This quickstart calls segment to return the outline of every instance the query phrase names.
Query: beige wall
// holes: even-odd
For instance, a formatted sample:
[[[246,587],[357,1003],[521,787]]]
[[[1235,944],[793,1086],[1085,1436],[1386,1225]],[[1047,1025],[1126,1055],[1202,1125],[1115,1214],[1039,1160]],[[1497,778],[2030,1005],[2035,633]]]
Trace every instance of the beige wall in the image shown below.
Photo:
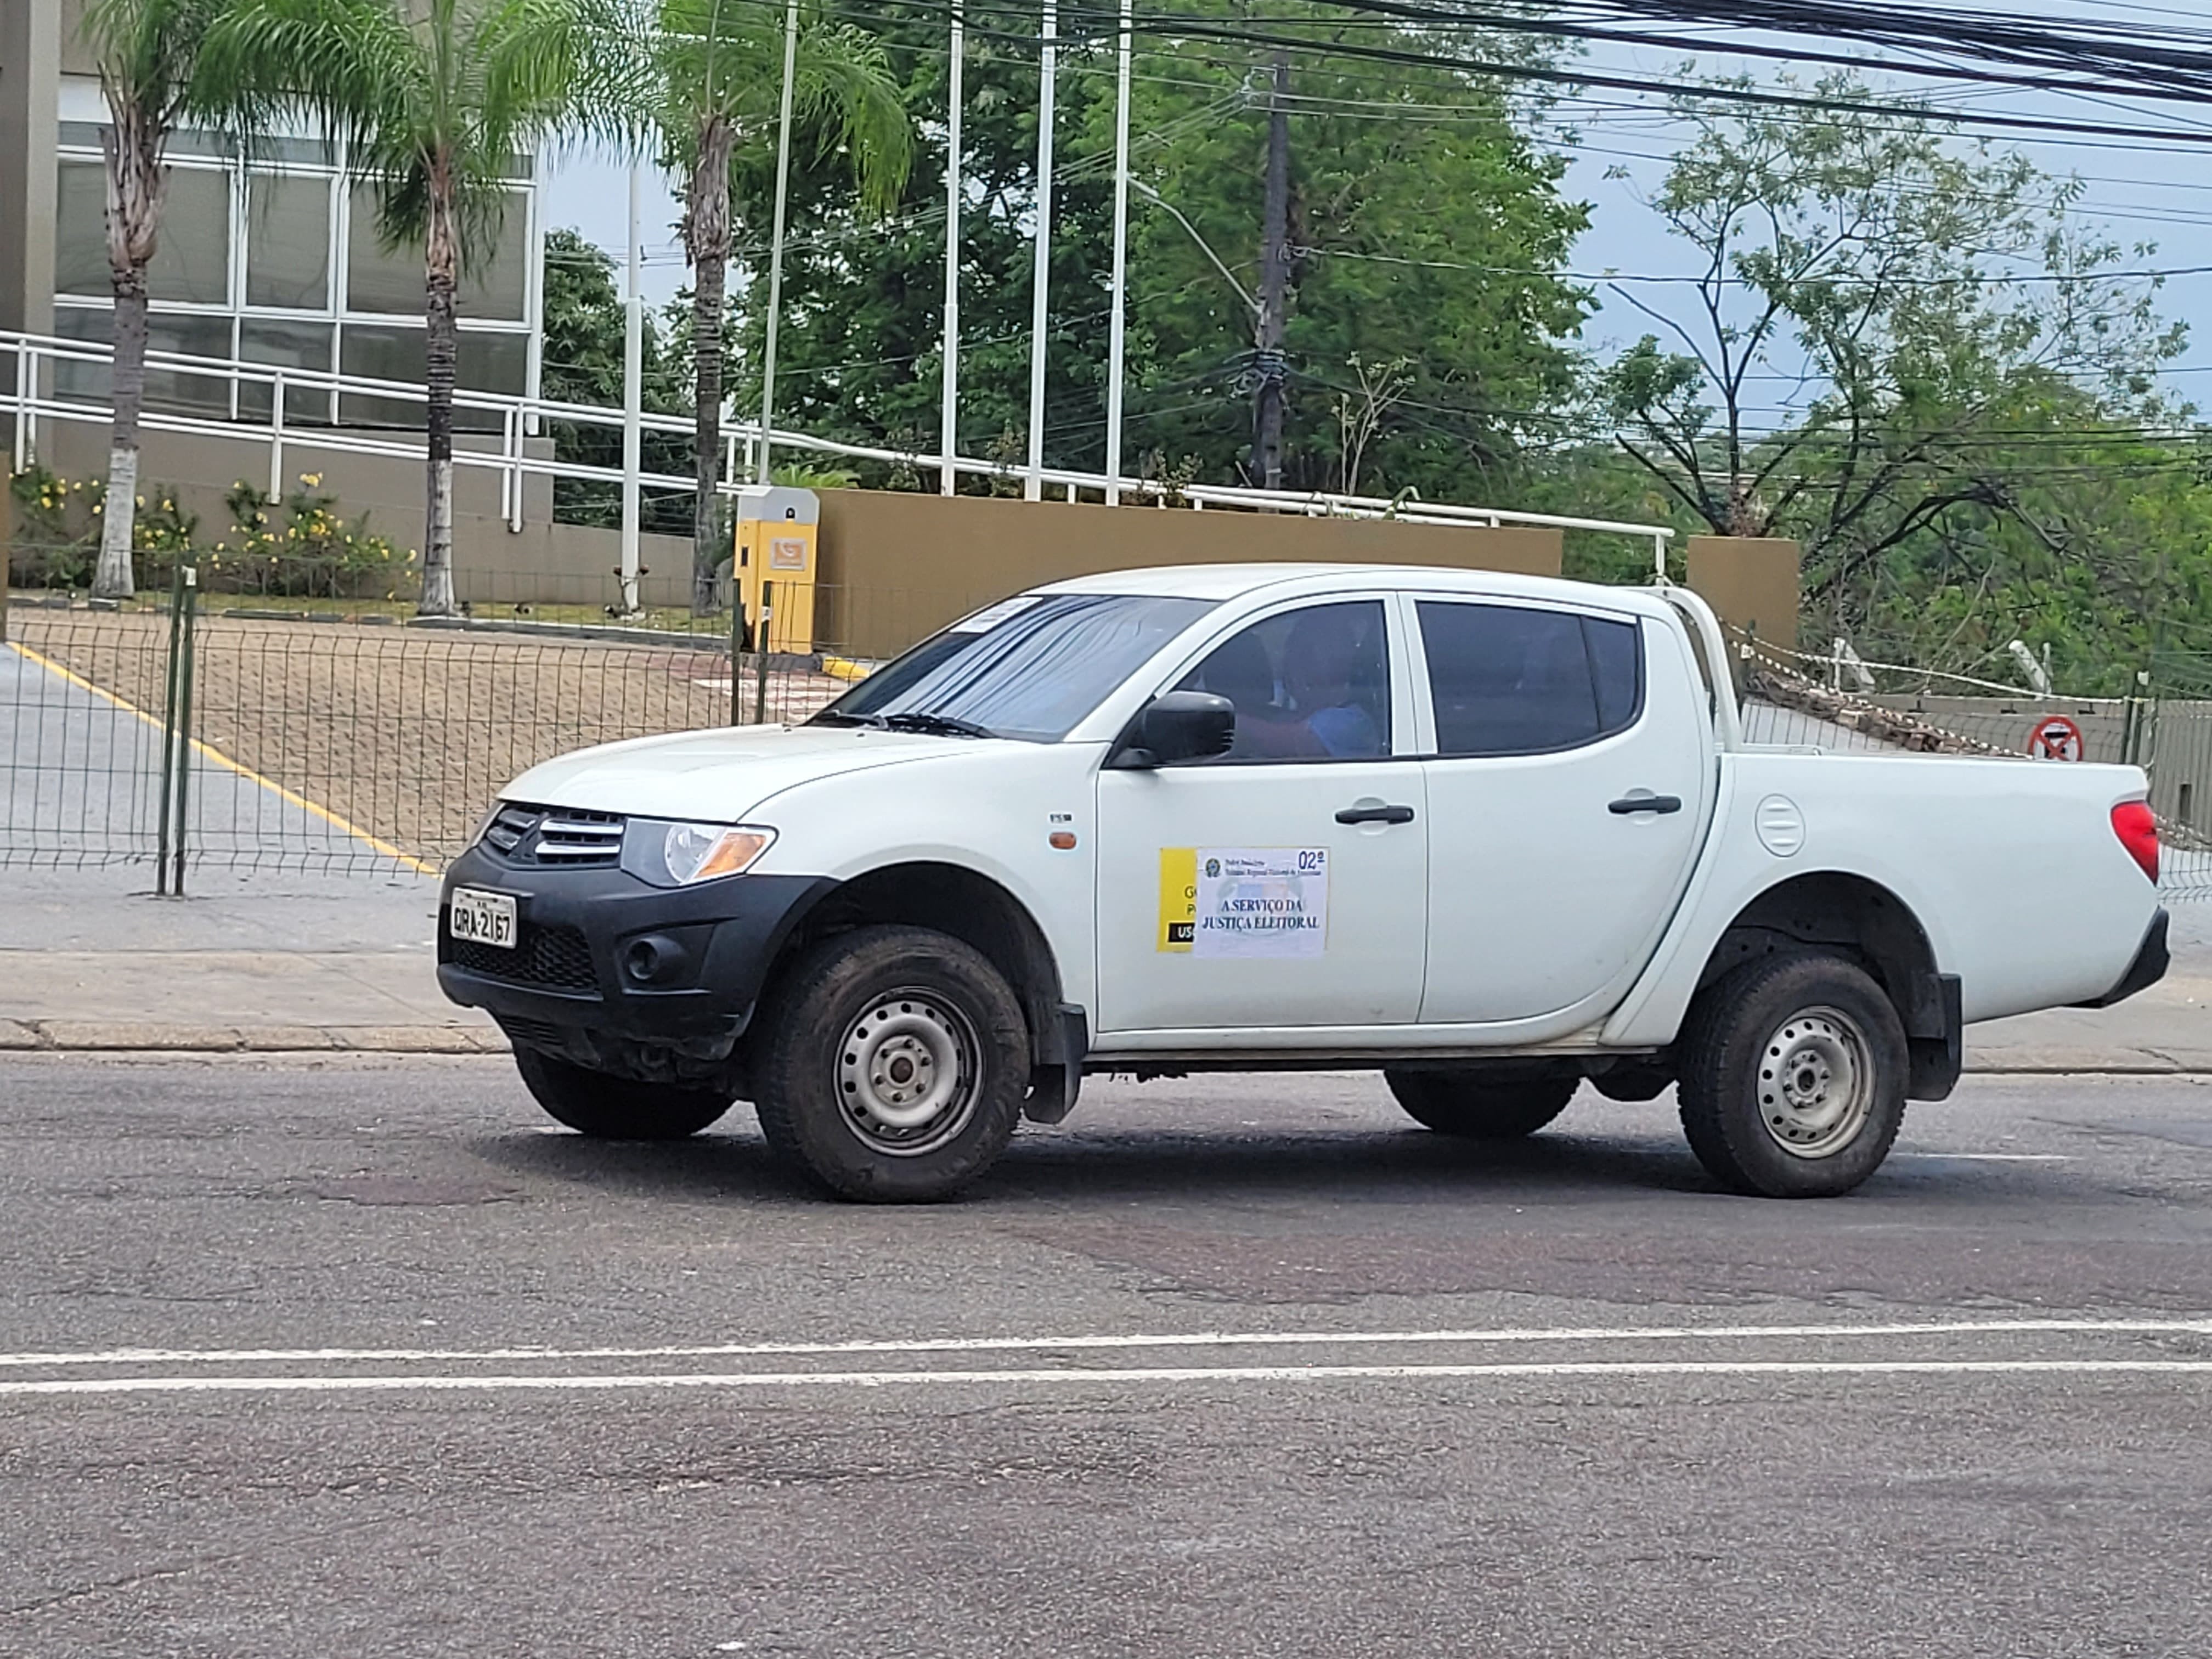
[[[975,606],[1039,583],[1107,570],[1157,565],[1291,561],[1391,563],[1486,568],[1556,576],[1560,568],[1562,538],[1549,529],[1455,527],[1208,509],[1205,511],[838,489],[823,491],[817,640],[866,658],[891,655]]]
[[[1686,550],[1687,585],[1711,605],[1726,625],[1753,633],[1758,639],[1795,650],[1797,646],[1801,586],[1799,544],[1790,539],[1711,537],[1690,537]]]
[[[419,547],[423,524],[424,464],[419,459],[353,453],[328,449],[305,440],[287,441],[283,479],[288,492],[303,474],[320,476],[320,489],[337,496],[340,510],[349,518],[368,513],[371,529],[404,547]],[[148,430],[143,433],[142,476],[149,488],[173,488],[186,509],[199,515],[206,540],[222,538],[230,521],[224,497],[232,483],[241,477],[265,489],[269,466],[266,428],[246,426],[237,437]],[[41,421],[40,460],[66,478],[102,477],[106,471],[108,428],[104,423]],[[492,469],[462,465],[455,469],[456,517],[476,520],[483,532],[507,535],[501,518],[500,473]],[[545,528],[550,518],[551,478],[537,473],[524,477],[526,523]],[[494,448],[496,441],[461,434],[455,439],[456,450]],[[550,441],[530,441],[532,454],[550,455]],[[466,564],[465,550],[457,538],[457,568]],[[416,441],[412,434],[394,434],[395,441]]]
[[[456,596],[479,606],[497,607],[555,603],[602,607],[617,603],[621,538],[618,531],[531,520],[518,535],[496,518],[457,518],[455,567]],[[640,537],[641,599],[647,606],[688,606],[691,545],[689,538],[647,534]]]

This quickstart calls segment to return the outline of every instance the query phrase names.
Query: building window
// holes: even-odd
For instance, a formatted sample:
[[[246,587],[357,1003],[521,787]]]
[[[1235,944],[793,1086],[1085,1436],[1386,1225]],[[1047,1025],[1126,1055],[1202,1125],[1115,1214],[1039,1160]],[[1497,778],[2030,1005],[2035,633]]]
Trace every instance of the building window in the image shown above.
[[[422,327],[347,323],[342,330],[341,372],[349,376],[422,386],[426,379],[426,336]],[[478,391],[521,396],[526,386],[528,335],[464,330],[458,334],[457,386],[463,392]],[[340,398],[339,419],[344,422],[420,428],[425,419],[425,406],[422,399],[349,393]],[[454,430],[460,432],[500,432],[505,425],[501,411],[461,406],[453,410]]]
[[[409,248],[386,249],[379,235],[374,192],[365,186],[356,185],[349,192],[349,250],[344,308],[351,312],[421,316],[425,304],[424,263],[421,252]]]
[[[459,298],[461,316],[520,323],[526,316],[528,211],[526,201],[519,194],[508,192],[495,233],[486,235],[466,265]]]
[[[65,160],[59,163],[56,226],[56,286],[58,293],[106,296],[113,291],[105,230],[105,179],[103,164]]]
[[[332,325],[327,322],[300,322],[248,317],[240,324],[240,356],[243,362],[325,372],[331,368]],[[294,423],[328,424],[332,420],[331,392],[326,385],[286,386],[286,421]],[[242,417],[267,420],[271,404],[273,388],[264,382],[240,381],[240,413]]]
[[[251,179],[246,230],[246,299],[247,306],[326,312],[329,307],[331,181],[326,178],[256,173]]]
[[[350,191],[346,310],[356,313],[420,316],[425,305],[425,270],[422,251],[412,247],[386,249],[379,237],[374,193],[358,185]],[[526,319],[529,214],[526,198],[511,191],[495,231],[470,251],[475,257],[465,261],[457,295],[458,313],[464,319],[520,322]]]
[[[149,362],[145,377],[144,404],[147,410],[203,417],[227,418],[231,414],[229,386],[224,379],[204,374],[186,374]],[[233,358],[232,319],[226,315],[167,313],[155,309],[148,314],[148,353],[169,353],[226,361]],[[107,364],[64,362],[55,364],[55,394],[62,398],[105,404],[111,398],[112,376]],[[58,307],[55,325],[61,337],[107,343],[112,342],[112,313],[109,307]]]
[[[349,324],[342,332],[340,371],[347,376],[421,386],[425,380],[425,336],[422,327]],[[340,398],[339,419],[342,422],[419,428],[424,423],[425,406],[421,399],[348,393]]]
[[[149,348],[228,361],[356,374],[420,386],[423,379],[424,274],[419,249],[383,250],[376,236],[373,193],[344,179],[337,151],[315,139],[265,137],[240,159],[210,134],[173,134],[167,199],[149,276]],[[527,157],[516,158],[493,231],[475,245],[459,295],[459,385],[464,392],[529,394],[538,302],[533,286],[534,171]],[[106,182],[95,86],[73,78],[64,85],[58,144],[55,276],[56,333],[65,338],[106,343],[111,333],[112,282],[106,255]],[[149,369],[149,409],[265,422],[270,410],[270,386]],[[420,430],[421,401],[369,394],[339,398],[329,386],[287,386],[286,419],[307,425],[351,421]],[[52,386],[62,396],[105,401],[109,377],[104,365],[58,364]],[[498,432],[504,411],[460,410],[459,429]]]

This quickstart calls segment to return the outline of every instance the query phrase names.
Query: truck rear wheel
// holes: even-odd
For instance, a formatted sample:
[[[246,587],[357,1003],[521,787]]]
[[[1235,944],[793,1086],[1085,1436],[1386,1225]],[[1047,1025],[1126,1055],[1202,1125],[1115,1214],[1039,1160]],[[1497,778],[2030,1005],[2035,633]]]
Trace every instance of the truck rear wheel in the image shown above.
[[[1697,1158],[1718,1182],[1739,1193],[1774,1197],[1829,1197],[1852,1191],[1881,1165],[1902,1124],[1910,1057],[1900,1019],[1881,987],[1856,964],[1834,957],[1806,953],[1769,958],[1741,967],[1702,993],[1684,1031],[1678,1097],[1684,1131]]]
[[[800,955],[764,1009],[752,1082],[762,1131],[775,1151],[836,1195],[862,1201],[917,1202],[950,1199],[982,1174],[1008,1144],[1019,1117],[1030,1070],[1028,1032],[1019,1003],[999,971],[975,950],[947,934],[915,927],[874,926],[832,935]]]
[[[1401,1106],[1419,1123],[1437,1133],[1479,1139],[1500,1140],[1525,1137],[1544,1127],[1565,1110],[1577,1090],[1578,1079],[1571,1078],[1489,1082],[1475,1073],[1391,1069],[1384,1072],[1385,1082]]]
[[[530,1048],[518,1048],[514,1057],[523,1082],[544,1110],[559,1122],[592,1138],[630,1140],[669,1140],[684,1139],[711,1125],[727,1112],[732,1100],[716,1092],[628,1079],[591,1070]]]

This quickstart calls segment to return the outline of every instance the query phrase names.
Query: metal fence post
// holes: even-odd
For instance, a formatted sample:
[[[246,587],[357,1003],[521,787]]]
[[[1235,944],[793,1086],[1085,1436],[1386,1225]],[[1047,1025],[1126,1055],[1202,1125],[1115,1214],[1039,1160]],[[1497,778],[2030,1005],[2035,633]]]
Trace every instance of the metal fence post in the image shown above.
[[[743,723],[744,649],[746,629],[746,610],[741,593],[732,594],[731,636],[730,726],[735,726]]]
[[[764,578],[761,586],[761,601],[755,640],[757,674],[754,725],[765,723],[769,669],[769,634],[772,615],[771,583]]]
[[[160,785],[157,804],[156,893],[167,896],[173,825],[172,801],[174,781],[179,680],[181,664],[181,634],[186,564],[181,558],[173,568],[169,612],[169,629],[162,720]]]
[[[196,648],[197,569],[188,563],[183,565],[182,659],[179,678],[174,795],[176,823],[171,893],[179,897],[184,894],[192,741],[192,705]]]

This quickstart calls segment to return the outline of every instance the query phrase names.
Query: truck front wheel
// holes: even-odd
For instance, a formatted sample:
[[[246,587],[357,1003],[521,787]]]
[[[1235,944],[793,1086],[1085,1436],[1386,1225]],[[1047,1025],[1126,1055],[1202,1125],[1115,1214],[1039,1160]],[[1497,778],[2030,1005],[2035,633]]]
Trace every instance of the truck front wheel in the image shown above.
[[[871,926],[830,936],[809,948],[787,970],[763,1011],[753,1075],[755,1103],[763,1133],[775,1152],[836,1195],[868,1202],[931,1201],[951,1197],[982,1174],[1006,1147],[1018,1120],[1030,1073],[1030,1043],[1020,1004],[998,969],[970,945],[944,933],[910,927]]]
[[[1804,953],[1748,963],[1706,989],[1693,1006],[1682,1042],[1678,1097],[1684,1131],[1696,1156],[1717,1182],[1739,1193],[1774,1197],[1828,1197],[1850,1192],[1881,1166],[1901,1126],[1910,1056],[1900,1019],[1885,993],[1863,969],[1837,957]]]
[[[1572,1077],[1511,1081],[1484,1081],[1479,1073],[1395,1069],[1384,1071],[1385,1082],[1400,1105],[1418,1121],[1437,1133],[1479,1139],[1498,1140],[1522,1138],[1541,1129],[1563,1112],[1577,1091],[1579,1080]]]
[[[530,1048],[518,1048],[514,1057],[523,1082],[544,1110],[559,1122],[592,1138],[635,1140],[670,1140],[687,1138],[716,1121],[728,1110],[732,1100],[716,1092],[628,1079],[591,1070]]]

